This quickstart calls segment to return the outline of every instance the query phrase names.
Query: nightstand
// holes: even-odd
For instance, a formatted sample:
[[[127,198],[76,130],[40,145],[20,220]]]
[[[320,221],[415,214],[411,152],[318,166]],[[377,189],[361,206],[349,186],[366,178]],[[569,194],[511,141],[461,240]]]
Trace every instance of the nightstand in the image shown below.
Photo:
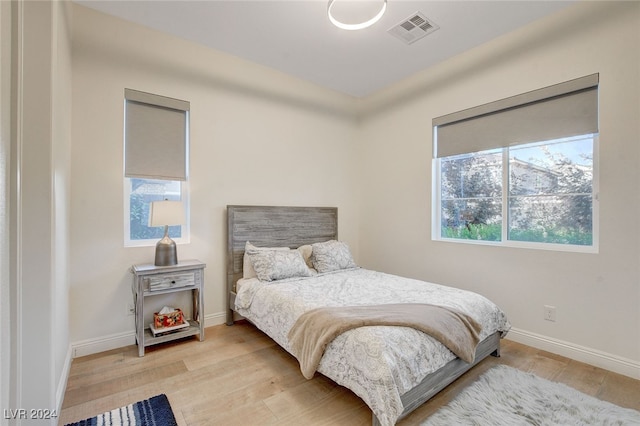
[[[150,264],[133,265],[131,271],[134,276],[132,288],[135,310],[135,325],[139,356],[144,356],[145,347],[199,334],[199,341],[204,341],[204,320],[203,285],[205,264],[197,260],[186,260],[172,266],[157,266]],[[165,295],[179,292],[191,292],[192,305],[191,318],[187,319],[189,326],[184,328],[166,333],[153,334],[145,320],[145,303],[145,299],[161,295]]]

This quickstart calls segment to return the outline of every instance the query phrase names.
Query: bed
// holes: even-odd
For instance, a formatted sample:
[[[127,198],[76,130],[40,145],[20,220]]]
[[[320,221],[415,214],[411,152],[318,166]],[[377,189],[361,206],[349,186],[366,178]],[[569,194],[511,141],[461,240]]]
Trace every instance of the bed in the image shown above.
[[[296,273],[280,276],[266,276],[263,267],[249,273],[245,247],[253,260],[265,258],[262,249],[283,250],[282,254],[267,250],[268,255],[294,258],[285,251],[311,246],[316,248],[319,261],[321,250],[327,247],[344,249],[345,245],[338,240],[338,208],[328,207],[227,206],[228,235],[227,246],[228,325],[232,325],[236,315],[245,318],[300,360],[300,353],[292,347],[291,333],[302,317],[318,308],[332,307],[382,305],[389,303],[426,303],[450,307],[479,320],[478,343],[472,360],[463,361],[439,341],[411,327],[380,325],[353,328],[340,334],[327,345],[318,365],[304,374],[309,377],[315,370],[354,392],[372,409],[372,425],[393,425],[490,354],[499,357],[500,343],[510,326],[504,314],[499,308],[482,296],[461,290],[359,268],[352,259],[339,257],[340,267],[334,270],[324,269],[319,273]],[[308,266],[314,266],[302,255]]]

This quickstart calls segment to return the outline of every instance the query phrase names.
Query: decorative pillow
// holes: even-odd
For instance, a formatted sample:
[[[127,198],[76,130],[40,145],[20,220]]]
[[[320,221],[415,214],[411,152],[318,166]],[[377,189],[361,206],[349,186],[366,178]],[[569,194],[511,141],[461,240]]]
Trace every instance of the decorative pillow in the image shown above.
[[[245,253],[243,259],[243,279],[255,278],[257,276],[247,253],[248,250],[276,250],[287,251],[291,249],[288,247],[258,247],[247,241],[245,244]]]
[[[312,275],[303,258],[299,251],[295,250],[286,251],[284,250],[249,250],[247,252],[258,279],[261,281],[271,281],[297,277],[307,277]]]
[[[323,273],[337,270],[353,268],[357,267],[354,261],[349,248],[346,243],[334,240],[321,243],[316,243],[312,245],[312,260],[314,267],[318,273]]]

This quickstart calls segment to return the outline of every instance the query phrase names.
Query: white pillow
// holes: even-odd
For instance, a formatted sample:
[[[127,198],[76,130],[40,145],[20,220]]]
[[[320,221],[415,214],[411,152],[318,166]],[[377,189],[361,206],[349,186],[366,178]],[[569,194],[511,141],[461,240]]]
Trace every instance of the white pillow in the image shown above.
[[[316,243],[312,245],[312,260],[314,268],[316,269],[318,273],[322,273],[345,269],[356,268],[357,266],[346,243],[334,240],[330,240],[322,243]]]
[[[247,251],[252,250],[274,250],[287,251],[291,249],[288,247],[259,247],[255,246],[248,241],[245,244],[245,251],[243,259],[243,279],[254,278],[258,276],[257,275],[248,256]]]
[[[300,252],[296,250],[284,251],[286,250],[248,250],[247,252],[257,277],[261,281],[271,281],[297,277],[306,277],[311,276],[311,271],[307,266]]]

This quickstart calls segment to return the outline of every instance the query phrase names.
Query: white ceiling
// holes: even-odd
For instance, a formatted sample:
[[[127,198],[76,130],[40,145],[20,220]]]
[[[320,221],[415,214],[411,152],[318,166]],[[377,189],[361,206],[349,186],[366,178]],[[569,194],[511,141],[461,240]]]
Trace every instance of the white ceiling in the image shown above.
[[[323,0],[210,0],[206,1],[184,0],[169,1],[165,0],[74,0],[85,6],[211,47],[354,97],[365,97],[419,71],[568,6],[572,1],[424,1],[388,0],[387,11],[381,20],[371,27],[358,31],[347,31],[336,28],[327,19],[327,1]],[[386,31],[412,16],[416,12],[420,12],[441,28],[409,46]],[[337,16],[346,22],[355,22],[346,10],[352,6],[363,16],[373,16],[383,0],[368,0],[355,4],[353,0],[336,0],[334,7]]]

